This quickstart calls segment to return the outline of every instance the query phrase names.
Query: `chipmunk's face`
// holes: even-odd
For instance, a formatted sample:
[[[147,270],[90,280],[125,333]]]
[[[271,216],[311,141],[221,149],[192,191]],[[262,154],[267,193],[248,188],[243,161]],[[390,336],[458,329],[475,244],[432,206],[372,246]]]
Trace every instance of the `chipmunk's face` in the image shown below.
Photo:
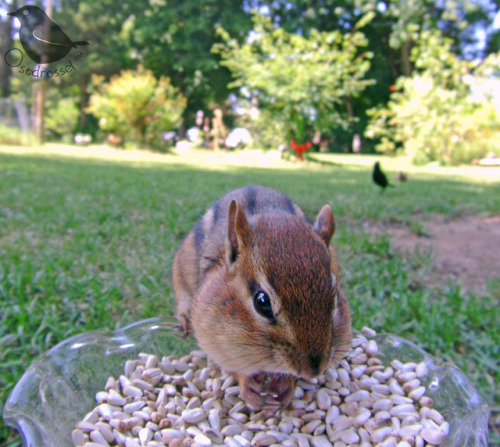
[[[199,317],[205,316],[208,325],[217,325],[217,330],[204,337],[209,331],[195,329],[200,345],[224,369],[249,376],[262,371],[292,374],[306,378],[311,378],[322,373],[328,365],[342,356],[345,348],[345,338],[350,336],[350,320],[344,321],[345,311],[338,308],[339,289],[336,276],[332,273],[330,254],[323,236],[330,238],[333,233],[333,228],[326,230],[317,225],[313,229],[300,219],[288,215],[268,217],[262,216],[255,222],[248,223],[242,210],[235,210],[232,222],[230,209],[229,226],[234,225],[235,233],[229,234],[227,246],[227,270],[207,281],[203,295],[211,297],[220,304],[216,320],[209,315],[214,306],[198,306]],[[333,214],[329,223],[333,226]]]
[[[273,360],[272,368],[279,372],[291,373],[308,378],[316,376],[323,372],[331,360],[334,348],[334,333],[333,318],[338,290],[336,278],[332,274],[329,250],[323,240],[303,221],[283,216],[283,219],[261,219],[254,229],[254,246],[251,254],[254,259],[253,277],[248,281],[247,289],[251,298],[252,316],[261,332],[265,334],[263,344],[268,346]]]

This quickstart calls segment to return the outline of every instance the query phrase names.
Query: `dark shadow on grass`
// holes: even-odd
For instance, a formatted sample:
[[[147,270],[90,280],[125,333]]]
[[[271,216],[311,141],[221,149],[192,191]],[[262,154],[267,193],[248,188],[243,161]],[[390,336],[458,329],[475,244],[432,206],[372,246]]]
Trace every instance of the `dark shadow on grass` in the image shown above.
[[[317,158],[314,153],[310,153],[305,155],[305,159],[312,162],[317,163],[320,165],[325,166],[331,166],[340,167],[343,165],[342,164],[329,160],[322,160]]]

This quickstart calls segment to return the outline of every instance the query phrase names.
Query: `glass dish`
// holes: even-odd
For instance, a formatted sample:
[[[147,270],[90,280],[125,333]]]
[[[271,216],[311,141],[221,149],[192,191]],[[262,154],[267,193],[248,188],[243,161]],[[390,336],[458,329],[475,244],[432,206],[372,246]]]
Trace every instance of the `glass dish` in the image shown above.
[[[95,394],[103,388],[109,376],[118,377],[122,372],[126,360],[135,358],[141,351],[162,356],[173,354],[186,354],[197,347],[192,339],[184,340],[178,337],[178,330],[173,322],[150,318],[114,332],[90,332],[78,335],[60,343],[33,362],[14,388],[5,405],[3,415],[6,424],[21,432],[25,447],[67,447],[72,445],[71,432],[76,424],[95,406]],[[489,409],[484,400],[467,377],[456,366],[446,363],[441,363],[414,344],[396,336],[382,334],[375,338],[379,348],[378,356],[386,365],[396,358],[404,362],[426,362],[429,373],[423,384],[428,388],[427,395],[433,398],[435,406],[450,424],[450,434],[441,446],[446,447],[466,446],[471,447],[487,446]]]

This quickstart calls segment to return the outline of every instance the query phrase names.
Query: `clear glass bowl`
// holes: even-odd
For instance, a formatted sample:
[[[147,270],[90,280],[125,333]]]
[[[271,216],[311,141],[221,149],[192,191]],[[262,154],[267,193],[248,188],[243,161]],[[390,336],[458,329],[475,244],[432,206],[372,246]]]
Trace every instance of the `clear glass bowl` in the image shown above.
[[[95,394],[103,388],[109,376],[119,377],[127,359],[134,359],[141,351],[161,356],[173,354],[186,354],[196,347],[192,339],[184,340],[179,337],[174,322],[157,319],[148,319],[114,332],[91,332],[78,335],[62,342],[34,361],[16,385],[4,407],[3,418],[8,425],[20,431],[25,446],[67,447],[72,445],[71,432],[76,424],[95,406]],[[396,358],[403,362],[426,362],[429,373],[423,384],[428,388],[427,395],[433,398],[435,406],[450,424],[450,434],[442,445],[443,447],[462,446],[476,447],[488,445],[488,425],[489,409],[484,400],[467,377],[454,365],[439,362],[414,344],[395,336],[382,334],[375,337],[379,347],[379,357],[386,365]]]

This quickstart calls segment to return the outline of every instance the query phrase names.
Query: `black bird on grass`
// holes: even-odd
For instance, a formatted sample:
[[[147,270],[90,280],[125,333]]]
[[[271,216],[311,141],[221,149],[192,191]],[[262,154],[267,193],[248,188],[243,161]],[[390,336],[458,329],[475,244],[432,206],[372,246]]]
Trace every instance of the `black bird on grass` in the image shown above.
[[[372,174],[372,178],[374,183],[378,185],[382,188],[381,192],[384,192],[386,187],[391,186],[392,188],[393,184],[392,186],[388,181],[386,176],[380,167],[380,163],[377,161],[374,166]]]
[[[72,48],[76,48],[80,45],[90,45],[85,41],[79,41],[73,42],[56,23],[54,23],[42,9],[36,6],[29,5],[7,14],[18,18],[21,23],[21,28],[19,32],[20,41],[25,51],[32,60],[36,63],[49,63],[57,61],[66,56]]]

